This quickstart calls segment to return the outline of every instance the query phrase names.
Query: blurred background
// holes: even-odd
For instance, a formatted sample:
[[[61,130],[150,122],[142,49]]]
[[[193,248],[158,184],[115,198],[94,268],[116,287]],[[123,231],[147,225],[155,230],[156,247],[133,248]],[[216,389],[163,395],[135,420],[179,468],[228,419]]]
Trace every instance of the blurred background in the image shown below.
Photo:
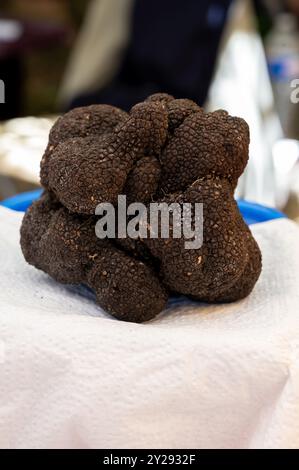
[[[59,114],[74,107],[96,103],[109,103],[127,109],[150,94],[162,91],[181,97],[191,98],[208,110],[224,108],[233,114],[244,117],[251,126],[250,162],[237,188],[236,197],[284,210],[290,217],[299,220],[299,0],[155,0],[1,0],[0,9],[0,200],[20,192],[36,188],[39,183],[39,163],[47,142],[49,129]]]

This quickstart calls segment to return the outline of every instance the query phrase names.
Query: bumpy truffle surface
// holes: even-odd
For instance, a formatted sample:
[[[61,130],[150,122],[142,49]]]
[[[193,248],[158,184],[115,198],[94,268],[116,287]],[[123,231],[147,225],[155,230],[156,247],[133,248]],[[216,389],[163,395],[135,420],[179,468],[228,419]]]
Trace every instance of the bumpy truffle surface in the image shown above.
[[[203,302],[230,302],[239,300],[249,295],[260,275],[262,262],[259,247],[240,214],[233,195],[236,184],[248,161],[249,130],[245,120],[231,116],[224,110],[207,113],[195,103],[187,99],[177,99],[165,93],[158,93],[133,107],[129,113],[107,105],[97,105],[74,109],[57,120],[50,133],[49,142],[41,163],[41,182],[45,189],[43,195],[26,211],[21,228],[21,245],[26,261],[47,273],[59,282],[69,284],[86,284],[95,291],[98,303],[112,315],[121,320],[139,322],[151,320],[164,309],[170,294],[182,294]],[[145,223],[145,234],[133,238],[116,235],[115,239],[99,239],[94,231],[98,220],[95,210],[99,203],[113,204],[118,217],[117,203],[119,195],[125,195],[128,203],[143,203],[149,214],[151,203],[175,204],[183,212],[187,203],[192,231],[196,228],[195,205],[202,204],[203,243],[186,250],[186,241],[191,241],[184,232],[180,238],[173,238],[175,230],[184,223],[171,218],[168,237],[164,239],[159,231],[154,238],[150,237],[152,227],[149,219],[140,221],[140,228]],[[132,220],[132,215],[127,217],[127,221]]]
[[[111,132],[117,125],[127,118],[127,113],[119,109],[109,105],[92,105],[85,107],[75,108],[59,118],[53,126],[50,132],[48,145],[43,157],[41,164],[41,182],[46,188],[49,184],[48,175],[48,166],[57,145],[69,139],[79,137],[84,138],[91,135],[98,136]]]
[[[109,312],[121,320],[127,320],[137,322],[150,320],[165,308],[168,297],[167,291],[160,282],[157,276],[152,269],[143,262],[137,260],[114,248],[111,247],[103,252],[96,260],[93,267],[89,273],[88,282],[91,287],[94,288],[100,305]]]
[[[148,238],[143,240],[153,255],[161,261],[161,276],[164,282],[170,290],[201,300],[212,302],[235,300],[236,294],[239,299],[248,295],[248,288],[244,284],[253,286],[256,280],[253,276],[258,276],[260,271],[260,253],[256,248],[256,244],[247,226],[239,214],[238,207],[232,196],[231,186],[227,180],[216,178],[198,180],[183,193],[170,196],[166,202],[171,203],[176,202],[181,205],[186,202],[192,204],[203,203],[203,244],[199,248],[185,249],[186,237],[178,238]]]
[[[124,188],[124,194],[128,194],[128,202],[150,202],[155,195],[157,191],[161,174],[161,167],[158,159],[153,156],[146,156],[137,161],[137,162],[128,176]]]
[[[110,241],[97,238],[95,231],[96,220],[94,216],[84,216],[72,213],[58,203],[50,193],[46,192],[41,198],[32,205],[25,215],[21,230],[21,246],[27,262],[42,270],[59,282],[67,284],[75,284],[84,283],[95,290],[99,305],[117,318],[129,321],[140,322],[148,320],[155,316],[165,308],[168,298],[168,291],[162,284],[153,269],[140,260],[130,256],[113,245]]]
[[[215,176],[226,178],[235,187],[238,179],[243,172],[248,161],[249,133],[248,125],[243,119],[232,117],[225,112],[204,113],[200,110],[188,116],[179,127],[175,129],[173,137],[163,151],[160,158],[162,169],[161,190],[166,193],[184,190],[197,179],[202,177]]]
[[[167,113],[159,102],[140,103],[133,107],[127,119],[123,119],[122,113],[119,122],[115,125],[116,117],[119,117],[117,110],[113,113],[111,108],[109,113],[113,116],[113,128],[109,130],[109,126],[105,123],[105,132],[99,132],[103,128],[99,125],[95,128],[98,132],[92,133],[88,125],[88,134],[84,135],[86,128],[86,115],[84,108],[77,112],[76,119],[68,114],[55,124],[57,128],[53,137],[55,144],[51,150],[47,149],[41,163],[41,181],[48,189],[52,191],[63,205],[72,212],[84,214],[93,214],[97,205],[104,202],[116,203],[118,195],[122,193],[127,178],[135,163],[146,154],[159,154],[167,136]],[[73,136],[73,129],[80,129],[79,136]],[[67,132],[69,120],[72,124],[72,132]],[[62,134],[61,142],[56,142]],[[90,116],[88,122],[93,120]],[[67,124],[63,125],[66,118]],[[102,117],[100,111],[98,115]]]

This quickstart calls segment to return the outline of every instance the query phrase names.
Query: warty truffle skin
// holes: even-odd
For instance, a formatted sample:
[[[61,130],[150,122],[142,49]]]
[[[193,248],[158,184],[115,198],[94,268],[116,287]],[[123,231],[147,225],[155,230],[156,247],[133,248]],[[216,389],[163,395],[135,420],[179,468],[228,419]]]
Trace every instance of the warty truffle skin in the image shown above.
[[[153,156],[145,156],[138,160],[128,176],[124,188],[124,194],[127,195],[128,203],[133,202],[137,202],[145,203],[151,201],[157,191],[161,174],[161,167],[158,159]]]
[[[131,257],[107,240],[100,240],[96,237],[95,230],[96,220],[92,217],[73,214],[59,204],[53,202],[52,194],[45,193],[42,198],[34,203],[24,216],[21,232],[21,247],[27,262],[47,273],[57,281],[66,284],[84,284],[95,290],[97,297],[98,304],[115,317],[126,321],[143,322],[151,319],[165,308],[168,298],[168,291],[161,283],[157,275],[152,268],[140,260]]]
[[[162,93],[158,93],[150,96],[147,101],[153,102],[159,102],[164,106],[167,111],[168,117],[168,126],[169,138],[173,134],[174,130],[182,124],[185,119],[192,114],[197,113],[204,113],[203,109],[191,100],[187,99],[176,99],[172,96],[168,94]]]
[[[44,264],[42,258],[40,257],[39,244],[42,237],[46,231],[53,215],[57,209],[61,207],[55,196],[47,192],[44,192],[39,199],[32,204],[25,213],[22,223],[20,232],[21,236],[21,246],[24,257],[27,262],[39,269],[44,269]]]
[[[53,149],[51,154],[43,158],[41,165],[41,175],[42,183],[46,181],[46,185],[66,208],[72,212],[84,214],[94,214],[96,206],[100,203],[109,202],[115,204],[125,185],[127,178],[135,163],[146,154],[158,155],[167,137],[167,114],[161,104],[148,102],[139,104],[133,107],[128,117],[113,128],[111,132],[100,135],[90,135],[86,137],[72,137],[61,142]]]
[[[127,118],[127,113],[113,106],[100,104],[83,107],[75,108],[57,119],[50,132],[48,145],[41,162],[41,182],[43,186],[47,188],[49,184],[48,177],[48,166],[53,153],[57,145],[69,139],[80,137],[83,138],[91,136],[99,136],[111,132],[116,126]]]
[[[179,127],[175,129],[173,136],[166,147],[162,151],[160,158],[162,174],[161,185],[161,190],[165,195],[170,192],[183,191],[198,178],[213,176],[225,178],[230,182],[234,189],[238,179],[243,172],[248,161],[249,137],[249,131],[247,123],[242,119],[229,116],[225,111],[217,111],[213,113],[204,113],[200,111],[188,116]]]
[[[151,320],[164,309],[170,294],[181,294],[203,302],[230,302],[240,300],[250,294],[260,275],[262,264],[261,251],[239,212],[233,195],[235,186],[247,163],[250,136],[248,126],[243,119],[233,117],[223,110],[207,113],[195,103],[187,99],[177,99],[165,93],[158,93],[133,107],[129,113],[107,105],[96,105],[72,110],[57,121],[50,132],[49,143],[41,163],[41,180],[46,192],[26,211],[21,228],[21,248],[27,262],[65,284],[85,284],[95,291],[98,304],[116,318],[126,321],[141,322]],[[95,209],[100,202],[117,204],[117,197],[125,193],[128,203],[141,202],[148,206],[150,202],[203,204],[203,246],[186,250],[184,238],[122,238],[99,240],[95,233],[96,222]],[[191,221],[194,225],[194,209]],[[171,231],[175,228],[172,220]]]
[[[175,202],[181,203],[203,203],[203,246],[197,249],[185,249],[184,245],[187,240],[183,237],[178,239],[174,238],[145,238],[141,241],[149,248],[153,256],[160,260],[160,276],[164,283],[170,291],[186,295],[198,300],[209,302],[227,302],[243,298],[251,292],[261,271],[261,255],[256,243],[239,213],[229,182],[225,179],[211,178],[198,180],[191,185],[184,193],[171,196],[163,200],[169,203]]]
[[[95,261],[93,268],[89,271],[88,280],[88,285],[94,289],[97,295],[98,303],[105,309],[120,320],[131,321],[138,323],[150,320],[160,313],[166,306],[168,295],[167,289],[162,285],[154,271],[145,263],[129,256],[123,252],[111,247],[103,252]]]
[[[45,192],[39,200],[35,201],[26,213],[24,217],[21,229],[21,247],[25,258],[28,263],[46,272],[59,282],[64,283],[77,283],[84,282],[86,269],[106,242],[98,239],[95,234],[95,225],[96,221],[94,217],[84,217],[71,213],[61,205],[51,193]]]

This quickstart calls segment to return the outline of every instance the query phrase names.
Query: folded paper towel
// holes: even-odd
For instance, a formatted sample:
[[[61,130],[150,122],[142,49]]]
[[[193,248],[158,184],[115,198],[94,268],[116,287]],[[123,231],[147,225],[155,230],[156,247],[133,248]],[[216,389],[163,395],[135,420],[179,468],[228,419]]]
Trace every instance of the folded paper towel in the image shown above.
[[[22,215],[1,207],[0,215],[0,448],[299,448],[299,229],[293,222],[284,219],[253,226],[252,230],[262,249],[264,266],[261,277],[250,297],[237,303],[225,305],[207,305],[182,301],[173,304],[155,320],[146,324],[123,323],[104,313],[88,295],[56,283],[43,273],[26,264],[19,249],[19,228]]]

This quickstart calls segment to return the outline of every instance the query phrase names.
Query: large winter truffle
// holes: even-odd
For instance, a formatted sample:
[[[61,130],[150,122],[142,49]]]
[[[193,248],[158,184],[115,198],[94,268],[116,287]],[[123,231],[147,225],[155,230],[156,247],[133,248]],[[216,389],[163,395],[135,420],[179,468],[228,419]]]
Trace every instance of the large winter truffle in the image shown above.
[[[41,163],[41,182],[45,189],[43,195],[28,210],[24,217],[21,229],[21,245],[26,261],[47,273],[59,282],[69,284],[85,284],[95,291],[98,304],[116,318],[127,321],[142,322],[152,319],[165,308],[169,295],[181,294],[203,302],[230,302],[239,300],[249,295],[258,279],[261,269],[261,254],[257,244],[240,214],[233,196],[238,179],[244,170],[248,160],[249,130],[245,120],[231,116],[224,110],[207,113],[195,103],[187,99],[176,99],[166,93],[159,93],[134,106],[129,113],[107,105],[97,105],[75,109],[58,119],[50,133],[49,142]],[[95,229],[99,217],[95,211],[99,203],[107,203],[114,207],[118,217],[117,204],[119,195],[126,196],[127,203],[142,203],[149,214],[151,203],[173,205],[186,218],[176,220],[174,216],[170,220],[169,235],[163,238],[160,225],[153,238],[151,219],[143,218],[138,224],[138,229],[146,229],[138,237],[120,236],[117,230],[114,239],[98,238]],[[195,206],[200,204],[202,208],[202,241],[187,250],[186,243],[191,238],[184,233],[177,239],[173,233],[182,226],[189,215],[193,232],[197,228]],[[132,214],[126,216],[127,223],[132,221]]]

